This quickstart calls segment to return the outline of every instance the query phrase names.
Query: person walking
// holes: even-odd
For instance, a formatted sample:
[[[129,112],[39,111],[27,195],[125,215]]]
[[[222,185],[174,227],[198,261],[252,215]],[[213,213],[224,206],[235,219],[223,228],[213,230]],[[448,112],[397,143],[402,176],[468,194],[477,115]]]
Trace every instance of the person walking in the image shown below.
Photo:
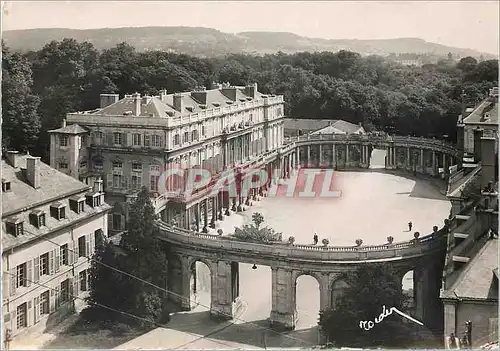
[[[407,231],[411,232],[412,228],[412,224],[411,220],[408,224],[408,225],[409,230]]]
[[[314,246],[315,245],[317,245],[319,238],[318,240],[318,236],[316,232],[313,237]]]
[[[454,333],[452,332],[449,337],[448,340],[448,349],[458,349],[459,347],[457,340],[458,341]]]

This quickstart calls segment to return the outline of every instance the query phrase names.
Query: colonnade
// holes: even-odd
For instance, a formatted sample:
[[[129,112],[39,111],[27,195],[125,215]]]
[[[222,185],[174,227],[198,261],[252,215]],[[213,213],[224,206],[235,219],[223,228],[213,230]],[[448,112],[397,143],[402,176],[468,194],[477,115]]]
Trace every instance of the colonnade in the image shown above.
[[[175,293],[173,300],[179,304],[182,310],[189,310],[196,305],[196,262],[200,261],[206,264],[210,270],[211,302],[210,308],[212,315],[225,319],[231,319],[236,317],[242,301],[239,289],[239,263],[222,259],[223,254],[216,258],[208,258],[206,254],[201,257],[195,257],[188,254],[180,254],[177,259],[173,258],[169,261],[169,289]],[[272,302],[270,316],[270,322],[273,328],[290,330],[294,329],[298,318],[297,309],[297,298],[296,294],[298,278],[303,275],[310,275],[317,280],[319,288],[319,294],[310,298],[319,298],[320,311],[334,307],[347,285],[342,279],[342,273],[357,268],[357,264],[343,265],[326,272],[322,270],[308,270],[277,266],[270,261],[271,270]],[[439,328],[442,324],[439,303],[439,292],[442,267],[431,260],[424,264],[416,258],[414,262],[406,262],[406,266],[395,266],[400,282],[408,270],[414,270],[414,310],[411,314],[418,320],[422,321],[429,329]]]
[[[313,145],[297,146],[297,158],[301,167],[328,167],[337,169],[360,168],[370,168],[372,151],[377,147],[370,144],[350,144],[318,143]],[[454,157],[446,153],[430,149],[390,144],[381,147],[381,149],[386,151],[385,166],[386,169],[401,169],[421,173],[429,174],[435,176],[439,174],[439,168],[443,168],[445,173],[449,173],[449,167],[454,164]]]

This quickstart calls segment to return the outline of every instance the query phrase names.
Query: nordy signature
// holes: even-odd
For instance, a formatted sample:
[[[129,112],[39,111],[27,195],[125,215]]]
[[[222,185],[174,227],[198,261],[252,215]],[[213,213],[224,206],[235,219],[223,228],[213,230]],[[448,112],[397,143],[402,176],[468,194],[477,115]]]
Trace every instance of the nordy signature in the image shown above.
[[[360,321],[359,323],[359,327],[367,331],[371,329],[377,324],[381,323],[383,320],[394,312],[418,324],[423,326],[423,323],[400,311],[394,307],[389,308],[391,309],[386,309],[386,307],[384,304],[382,312],[374,321]]]

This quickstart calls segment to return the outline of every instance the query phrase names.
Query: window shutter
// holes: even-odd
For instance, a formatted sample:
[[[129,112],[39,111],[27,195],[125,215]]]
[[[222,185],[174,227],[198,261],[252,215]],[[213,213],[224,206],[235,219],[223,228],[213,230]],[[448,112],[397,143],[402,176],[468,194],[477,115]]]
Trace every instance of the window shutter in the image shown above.
[[[90,246],[90,250],[89,257],[92,257],[94,255],[95,251],[95,236],[92,232],[90,235],[89,233]]]
[[[30,286],[33,279],[33,271],[32,266],[33,262],[31,260],[26,262],[26,277],[24,286],[28,287]]]
[[[75,278],[77,277],[71,277],[73,278],[69,278],[69,300],[71,301],[75,299],[76,295],[76,291],[75,282],[76,282],[79,280]]]
[[[74,249],[75,251],[75,247],[73,246],[74,242],[72,241],[71,240],[68,244],[67,257],[67,263],[68,265],[72,265],[73,261],[73,257],[75,254]]]
[[[91,255],[90,246],[90,234],[87,234],[85,237],[85,246],[86,244],[85,251],[85,256],[87,256],[90,260]]]
[[[150,147],[150,135],[146,134],[144,136],[144,146],[146,147]]]
[[[121,145],[123,146],[127,146],[128,144],[128,134],[126,133],[121,133]]]
[[[34,304],[33,308],[34,316],[34,321],[35,325],[39,320],[40,312],[40,297],[38,296],[34,298]]]
[[[113,134],[112,132],[108,132],[107,134],[106,132],[106,141],[107,145],[112,146],[114,145]]]
[[[15,295],[16,291],[16,268],[10,270],[10,294],[11,296]]]
[[[112,230],[114,229],[113,226],[113,214],[108,214],[108,230]]]
[[[56,303],[55,294],[56,290],[54,289],[53,288],[50,292],[49,297],[49,312],[52,313],[55,311],[56,307]]]
[[[79,288],[80,280],[80,276],[79,274],[75,276],[73,283],[73,293],[75,297],[79,296],[80,292]]]
[[[56,290],[55,288],[55,300],[54,298],[55,306],[55,310],[57,310],[60,306],[61,302],[60,293],[60,291],[58,287]]]
[[[78,260],[79,256],[78,247],[78,243],[77,241],[73,241],[73,261],[70,263],[72,264],[76,263]]]
[[[55,250],[53,250],[49,252],[49,275],[55,274],[54,273],[54,266]]]
[[[58,248],[54,250],[55,255],[54,268],[55,273],[59,272],[60,264],[60,248]]]
[[[165,147],[164,138],[161,136],[159,136],[159,146],[160,148],[164,148]]]
[[[11,321],[13,329],[16,328],[17,328],[16,322],[17,318],[17,310],[15,309],[10,313],[11,317]]]
[[[127,189],[127,186],[128,180],[127,176],[122,176],[121,179],[121,188],[123,189]]]
[[[107,185],[107,189],[111,189],[113,186],[113,176],[112,174],[108,174],[106,175]]]
[[[125,228],[125,217],[126,216],[122,215],[120,217],[120,230],[124,230]]]
[[[40,257],[36,257],[34,260],[33,278],[33,282],[37,283],[39,281],[40,265]]]

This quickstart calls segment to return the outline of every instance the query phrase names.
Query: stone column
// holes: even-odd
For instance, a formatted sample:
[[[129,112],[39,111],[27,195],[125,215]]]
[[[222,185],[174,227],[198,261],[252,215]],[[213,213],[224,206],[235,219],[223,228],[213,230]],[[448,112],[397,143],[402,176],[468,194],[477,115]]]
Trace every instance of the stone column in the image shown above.
[[[424,161],[424,155],[425,157],[424,149],[421,149],[420,152],[420,168],[422,173],[424,173],[425,162]]]
[[[335,144],[332,144],[332,165],[334,169],[336,166],[336,148]]]
[[[318,149],[319,153],[318,160],[318,166],[322,166],[321,165],[323,161],[322,153],[323,149],[321,144],[319,144]]]
[[[349,144],[346,144],[345,161],[345,167],[348,167],[349,165],[350,160],[349,153]]]
[[[210,228],[214,229],[217,218],[218,205],[217,203],[218,197],[217,195],[213,197],[212,198],[212,210],[211,212],[212,216],[210,224]]]
[[[232,268],[231,262],[223,261],[219,261],[211,263],[211,315],[219,319],[229,320],[234,317],[235,307],[233,303]]]
[[[224,203],[223,205],[224,198],[223,200],[223,192],[219,192],[217,195],[217,206],[218,220],[222,221],[224,220],[223,207]]]
[[[397,169],[397,158],[396,147],[394,146],[392,146],[393,161],[394,169]]]
[[[307,147],[307,154],[306,167],[308,167],[311,163],[311,152],[309,144]]]
[[[436,161],[436,151],[434,150],[432,150],[432,175],[435,176],[438,174],[437,166]]]
[[[446,177],[447,174],[448,176],[449,170],[449,166],[447,162],[447,155],[443,153],[442,155],[443,171]]]
[[[407,170],[412,170],[411,157],[411,148],[409,147],[407,147],[407,161],[406,159]]]
[[[295,327],[295,317],[294,292],[292,277],[292,271],[281,268],[272,267],[272,308],[270,317],[271,325],[272,327],[283,328],[287,330],[293,330]]]
[[[195,215],[196,227],[196,231],[200,231],[201,213],[200,203],[199,203],[195,205]]]
[[[185,256],[180,256],[181,266],[181,286],[180,293],[181,291],[180,304],[181,310],[186,311],[191,311],[191,288],[190,284],[191,272],[191,268],[189,265],[189,257]]]
[[[204,206],[204,223],[202,231],[204,233],[208,233],[208,199],[204,199],[206,200],[203,200]]]
[[[329,283],[328,274],[323,274],[325,275],[321,275],[321,281],[319,281],[320,297],[320,311],[322,311],[326,310],[330,307],[329,304],[330,297],[331,293]]]

